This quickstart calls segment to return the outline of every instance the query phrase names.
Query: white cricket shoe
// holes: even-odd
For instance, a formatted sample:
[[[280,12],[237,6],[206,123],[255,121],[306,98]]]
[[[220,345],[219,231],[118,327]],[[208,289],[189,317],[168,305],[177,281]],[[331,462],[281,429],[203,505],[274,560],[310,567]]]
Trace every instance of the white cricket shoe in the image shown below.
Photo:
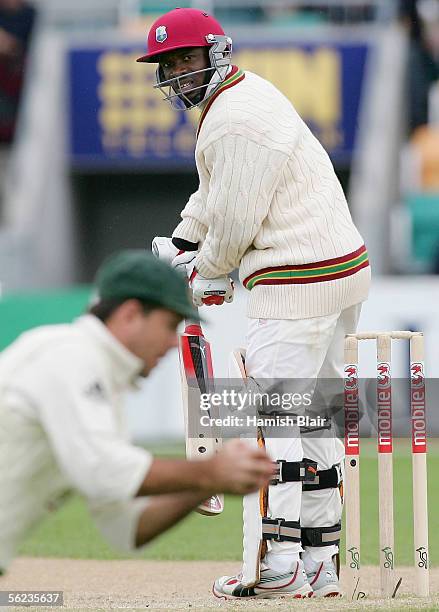
[[[342,593],[339,582],[335,566],[332,561],[327,561],[316,564],[315,571],[307,572],[307,576],[309,583],[313,590],[315,597],[341,597]]]
[[[257,584],[251,587],[245,586],[241,583],[241,574],[233,576],[223,576],[215,581],[213,587],[213,594],[217,597],[223,599],[278,598],[305,598],[313,596],[313,591],[308,582],[307,576],[304,570],[303,562],[299,559],[293,572],[283,573],[277,572],[269,568],[262,563],[261,565],[260,580]]]

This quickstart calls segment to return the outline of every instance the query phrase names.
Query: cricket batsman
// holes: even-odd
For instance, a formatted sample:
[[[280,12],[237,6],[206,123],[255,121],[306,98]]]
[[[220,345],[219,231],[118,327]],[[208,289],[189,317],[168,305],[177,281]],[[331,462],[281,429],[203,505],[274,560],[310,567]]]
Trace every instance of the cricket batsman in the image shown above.
[[[247,375],[257,380],[334,378],[343,376],[343,336],[356,330],[362,302],[367,298],[370,281],[368,254],[362,238],[352,221],[344,194],[327,154],[290,103],[270,82],[231,63],[232,42],[215,19],[199,9],[177,8],[157,19],[148,33],[147,53],[137,61],[157,63],[156,86],[176,109],[185,110],[200,107],[195,156],[200,185],[181,211],[181,220],[170,238],[157,237],[153,242],[153,250],[176,267],[186,267],[195,305],[232,302],[234,287],[228,275],[237,267],[242,284],[249,290],[247,343],[245,364]],[[268,454],[281,465],[278,476],[269,487],[261,513],[255,494],[244,497],[244,543],[242,572],[235,576],[223,576],[215,581],[213,591],[217,597],[227,599],[274,596],[303,597],[313,596],[327,597],[341,594],[335,562],[340,538],[342,507],[340,488],[342,477],[343,446],[336,436],[300,434],[298,427],[289,437],[269,436],[264,440]],[[314,484],[303,482],[309,461],[317,463],[317,478]]]
[[[84,496],[97,526],[110,543],[122,550],[133,550],[145,544],[180,520],[207,498],[219,492],[245,494],[262,486],[273,473],[273,464],[264,451],[249,450],[243,441],[231,441],[209,459],[194,461],[156,459],[146,449],[135,446],[129,441],[122,403],[122,392],[134,387],[139,377],[146,377],[167,351],[177,346],[177,326],[183,317],[199,318],[197,312],[189,301],[185,279],[169,266],[144,250],[128,250],[114,255],[103,264],[97,275],[97,297],[89,312],[70,324],[39,327],[24,334],[0,354],[0,575],[4,573],[26,535],[49,511],[57,508],[73,488]]]

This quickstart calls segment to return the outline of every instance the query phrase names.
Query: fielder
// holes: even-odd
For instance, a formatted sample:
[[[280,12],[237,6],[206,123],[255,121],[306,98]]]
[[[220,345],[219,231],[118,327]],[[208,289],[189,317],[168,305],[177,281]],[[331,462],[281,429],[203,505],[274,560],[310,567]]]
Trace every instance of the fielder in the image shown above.
[[[245,365],[247,375],[256,379],[313,380],[343,376],[343,336],[356,330],[362,302],[367,298],[370,281],[370,269],[366,247],[351,218],[344,194],[327,154],[290,103],[270,82],[231,64],[232,42],[215,19],[197,9],[176,9],[158,18],[149,31],[146,54],[137,61],[157,63],[156,85],[172,105],[182,110],[201,108],[195,156],[200,188],[189,198],[171,238],[155,238],[152,249],[176,267],[186,266],[195,304],[219,304],[233,300],[233,285],[228,275],[238,266],[241,283],[250,291],[247,313],[249,319]],[[340,490],[343,455],[342,442],[322,431],[302,436],[296,427],[288,438],[267,436],[264,443],[273,461],[283,462],[276,483],[270,486],[261,512],[256,494],[244,498],[244,547],[242,572],[235,576],[218,578],[214,585],[214,595],[225,599],[273,595],[297,597],[341,595],[334,559],[340,540],[342,505]],[[308,468],[304,457],[317,462],[318,476],[314,484],[301,483]]]
[[[85,497],[97,525],[110,543],[124,550],[132,550],[145,544],[177,522],[208,497],[220,491],[242,494],[259,488],[273,472],[273,465],[264,452],[248,451],[244,442],[227,444],[212,459],[197,461],[154,459],[147,450],[132,445],[128,438],[122,403],[122,393],[134,385],[139,376],[146,377],[168,350],[177,346],[177,325],[186,315],[197,320],[198,314],[189,301],[185,280],[174,269],[144,251],[132,250],[113,255],[101,268],[97,277],[98,298],[88,313],[71,324],[44,326],[25,333],[0,355],[0,574],[5,571],[27,533],[48,511],[57,507],[72,488]]]

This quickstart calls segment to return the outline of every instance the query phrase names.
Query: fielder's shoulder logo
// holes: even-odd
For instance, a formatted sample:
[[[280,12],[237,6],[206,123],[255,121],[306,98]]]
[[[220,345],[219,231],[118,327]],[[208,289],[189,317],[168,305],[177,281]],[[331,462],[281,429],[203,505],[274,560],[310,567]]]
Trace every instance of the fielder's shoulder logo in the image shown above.
[[[159,43],[163,43],[168,37],[166,26],[160,26],[156,28],[156,41]]]
[[[106,401],[106,396],[105,391],[103,385],[98,380],[92,383],[84,390],[84,394],[89,398],[95,400]]]

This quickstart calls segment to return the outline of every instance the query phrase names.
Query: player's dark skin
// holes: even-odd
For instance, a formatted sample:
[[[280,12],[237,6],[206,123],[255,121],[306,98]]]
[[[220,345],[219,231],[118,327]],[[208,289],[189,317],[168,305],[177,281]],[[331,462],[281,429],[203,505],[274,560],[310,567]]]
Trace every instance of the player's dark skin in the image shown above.
[[[192,47],[171,51],[160,55],[159,65],[162,70],[165,80],[181,77],[186,74],[206,69],[210,66],[208,48],[202,47]],[[184,93],[185,86],[189,90],[194,88],[201,87],[207,83],[211,77],[211,71],[197,73],[187,79],[183,78],[179,81]],[[202,88],[185,94],[189,100],[193,103],[204,95],[205,89]],[[172,87],[176,93],[180,93],[176,84]]]

